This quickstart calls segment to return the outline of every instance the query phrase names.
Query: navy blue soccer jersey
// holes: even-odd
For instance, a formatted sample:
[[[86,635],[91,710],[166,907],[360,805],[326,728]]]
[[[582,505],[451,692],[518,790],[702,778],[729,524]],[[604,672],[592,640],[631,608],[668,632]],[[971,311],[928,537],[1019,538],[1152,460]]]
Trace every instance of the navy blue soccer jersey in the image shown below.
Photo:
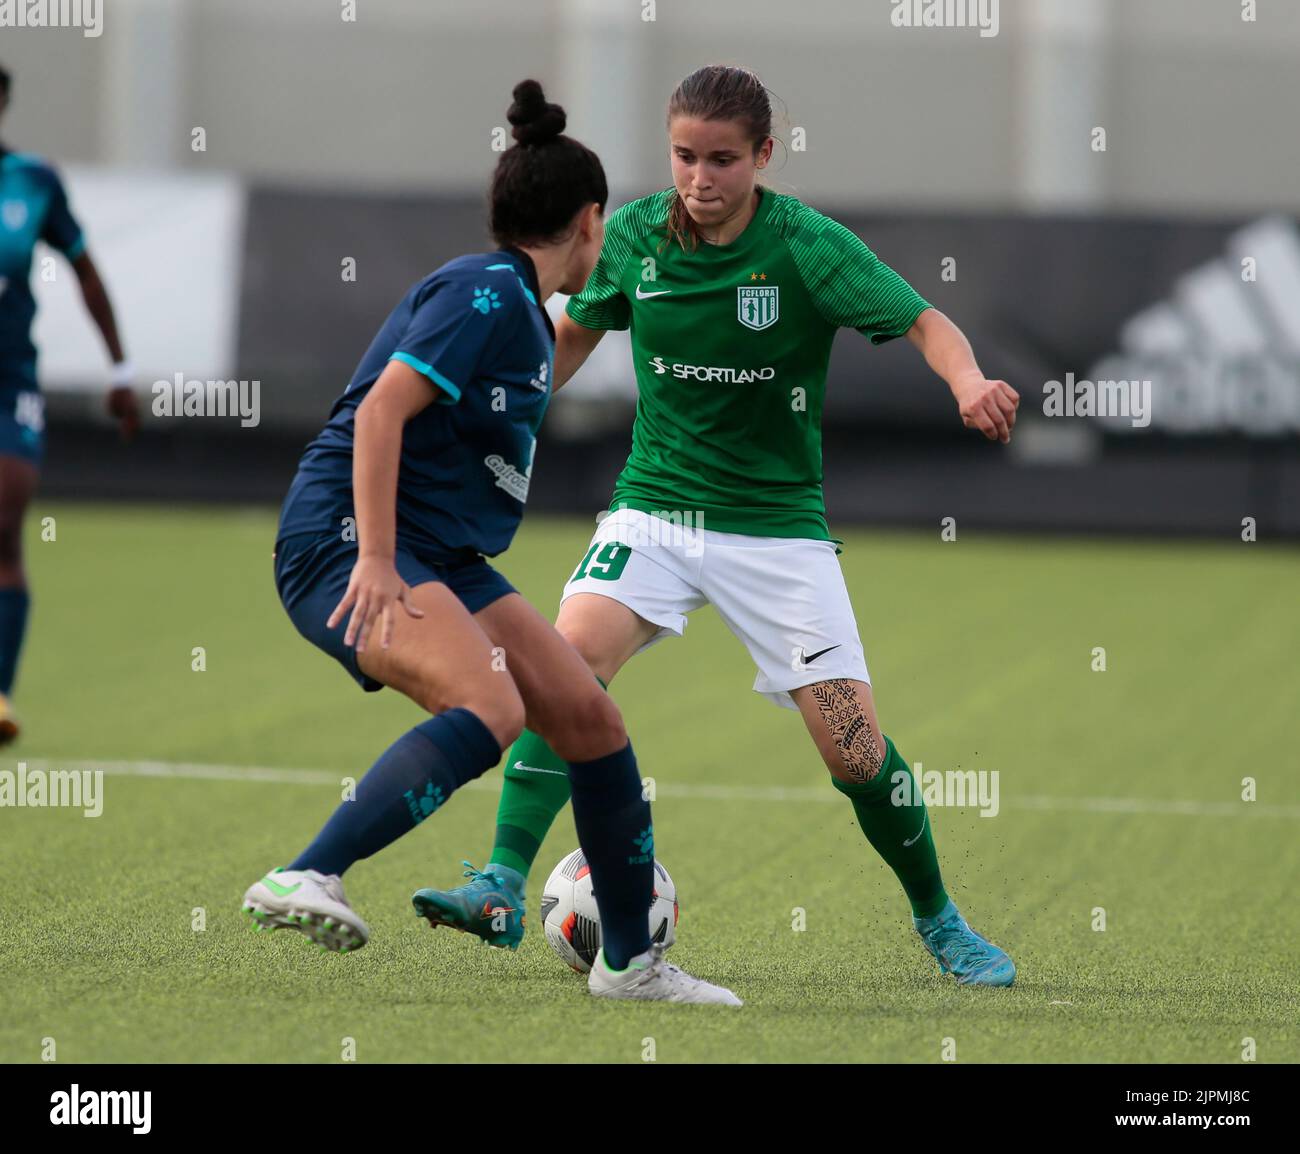
[[[81,230],[72,215],[61,183],[54,169],[37,157],[0,150],[0,388],[36,389],[36,351],[30,332],[37,307],[30,285],[31,258],[37,241],[43,241],[74,261],[85,249]]]
[[[541,302],[535,269],[526,252],[511,248],[456,258],[416,284],[394,309],[363,356],[347,389],[334,405],[324,431],[307,447],[281,512],[278,539],[302,533],[345,533],[354,514],[352,479],[355,411],[390,360],[401,360],[438,386],[437,400],[410,419],[403,428],[396,508],[398,542],[438,563],[462,557],[470,551],[493,557],[508,548],[522,516],[529,486],[536,435],[550,397],[555,333]]]

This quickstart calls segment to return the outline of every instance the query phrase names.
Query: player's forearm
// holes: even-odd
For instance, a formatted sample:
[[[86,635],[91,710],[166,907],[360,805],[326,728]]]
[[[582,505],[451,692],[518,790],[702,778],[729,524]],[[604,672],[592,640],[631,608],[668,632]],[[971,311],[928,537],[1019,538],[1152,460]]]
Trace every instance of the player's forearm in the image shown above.
[[[564,314],[556,328],[556,343],[554,363],[554,379],[551,392],[556,391],[566,383],[583,364],[603,336],[606,330],[585,328]]]
[[[361,557],[375,557],[391,561],[395,554],[396,497],[404,423],[404,416],[381,396],[371,393],[358,408],[354,420],[353,487],[358,547]]]
[[[977,363],[969,341],[957,326],[939,310],[931,308],[923,312],[907,335],[912,342],[922,353],[931,369],[947,383],[954,396],[960,401],[966,384],[984,383],[984,376]]]
[[[127,360],[121,343],[111,302],[106,289],[95,267],[86,257],[82,262],[78,262],[77,273],[84,301],[88,312],[99,329],[113,363],[119,364]]]

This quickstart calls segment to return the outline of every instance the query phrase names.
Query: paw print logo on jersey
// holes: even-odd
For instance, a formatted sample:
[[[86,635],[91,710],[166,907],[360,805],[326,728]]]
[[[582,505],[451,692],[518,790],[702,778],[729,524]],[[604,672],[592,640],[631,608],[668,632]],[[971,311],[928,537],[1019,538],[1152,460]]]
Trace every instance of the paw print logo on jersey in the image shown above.
[[[493,309],[501,307],[498,293],[488,288],[476,288],[474,290],[474,298],[471,303],[473,307],[486,316]]]
[[[415,824],[418,824],[438,809],[444,802],[445,798],[442,788],[430,782],[426,785],[424,793],[417,798],[413,790],[408,790],[404,794]]]

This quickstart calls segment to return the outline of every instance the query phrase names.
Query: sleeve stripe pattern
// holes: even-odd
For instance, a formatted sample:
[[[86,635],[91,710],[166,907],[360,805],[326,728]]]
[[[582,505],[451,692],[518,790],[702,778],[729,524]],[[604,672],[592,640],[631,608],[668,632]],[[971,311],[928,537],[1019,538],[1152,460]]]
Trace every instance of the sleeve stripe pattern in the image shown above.
[[[835,326],[859,329],[876,344],[906,333],[920,313],[930,306],[905,279],[880,260],[864,242],[847,227],[786,196],[781,229],[795,263],[824,319]]]
[[[516,278],[525,297],[531,304],[537,305],[537,299],[523,279],[515,273]],[[514,273],[514,266],[507,263],[500,263],[486,266],[484,271],[489,271],[508,270]]]
[[[405,352],[397,351],[392,354],[389,359],[399,361],[409,366],[429,379],[449,395],[444,398],[438,398],[439,402],[453,404],[461,398],[461,388],[440,373],[430,365]]]
[[[566,310],[573,319],[585,327],[597,329],[626,329],[630,322],[630,306],[620,287],[624,269],[632,256],[635,242],[666,220],[666,206],[667,190],[625,204],[613,213],[607,221],[604,241],[598,262],[582,292],[571,298]]]

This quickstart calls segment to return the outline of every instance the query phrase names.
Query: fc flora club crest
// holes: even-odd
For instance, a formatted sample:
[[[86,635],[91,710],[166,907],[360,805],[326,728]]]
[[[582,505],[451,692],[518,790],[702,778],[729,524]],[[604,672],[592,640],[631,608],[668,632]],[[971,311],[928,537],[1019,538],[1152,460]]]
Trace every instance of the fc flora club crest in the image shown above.
[[[755,287],[743,286],[737,288],[737,313],[739,322],[746,327],[758,331],[768,328],[779,319],[779,287]]]

